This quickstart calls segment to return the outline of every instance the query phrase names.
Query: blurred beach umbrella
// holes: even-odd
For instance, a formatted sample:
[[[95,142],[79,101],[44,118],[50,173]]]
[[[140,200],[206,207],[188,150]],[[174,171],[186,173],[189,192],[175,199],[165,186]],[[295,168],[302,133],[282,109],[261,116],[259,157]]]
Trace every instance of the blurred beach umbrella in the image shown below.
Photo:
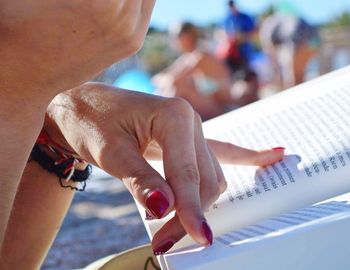
[[[151,78],[149,74],[148,74],[144,71],[137,69],[133,69],[127,71],[123,73],[114,81],[113,85],[120,88],[146,93],[153,93],[155,89],[155,88],[151,80]]]

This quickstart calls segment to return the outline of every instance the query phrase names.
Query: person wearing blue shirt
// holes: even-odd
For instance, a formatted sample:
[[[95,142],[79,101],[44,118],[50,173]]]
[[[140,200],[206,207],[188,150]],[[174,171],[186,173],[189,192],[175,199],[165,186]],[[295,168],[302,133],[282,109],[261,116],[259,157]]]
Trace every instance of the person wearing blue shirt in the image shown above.
[[[241,61],[248,65],[249,60],[254,52],[254,47],[251,41],[251,37],[254,32],[256,28],[255,19],[251,16],[246,14],[239,11],[234,1],[230,0],[228,3],[229,13],[225,19],[224,24],[224,28],[229,40],[238,47],[238,51],[240,55]]]
[[[233,2],[232,0],[228,2],[230,12],[229,13],[225,20],[224,25],[226,33],[230,36],[233,37],[237,38],[237,35],[241,36],[242,35],[248,35],[254,31],[256,26],[254,18],[246,14],[239,11],[236,6],[234,0]]]
[[[224,61],[231,71],[232,75],[235,80],[244,80],[250,85],[253,91],[258,91],[258,80],[257,75],[253,69],[251,68],[249,64],[256,50],[252,41],[252,36],[255,32],[256,26],[254,18],[246,14],[239,11],[236,6],[234,1],[230,0],[228,3],[229,13],[222,24],[227,36],[225,43],[220,46],[217,53],[218,57]]]

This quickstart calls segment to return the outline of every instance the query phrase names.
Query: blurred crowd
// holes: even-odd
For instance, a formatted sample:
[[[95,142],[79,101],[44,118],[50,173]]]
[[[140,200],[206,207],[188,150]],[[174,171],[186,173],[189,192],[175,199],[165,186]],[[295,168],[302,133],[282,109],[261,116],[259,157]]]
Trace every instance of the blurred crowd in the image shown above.
[[[246,105],[259,99],[259,91],[264,84],[263,73],[264,65],[257,65],[257,61],[268,63],[270,77],[269,84],[281,90],[303,82],[306,67],[309,61],[317,54],[320,43],[320,37],[318,33],[318,29],[290,10],[282,7],[275,10],[258,21],[252,16],[238,9],[234,1],[227,1],[227,14],[216,34],[217,39],[215,48],[210,50],[201,45],[203,37],[200,29],[191,22],[183,22],[172,25],[169,29],[170,42],[175,45],[179,53],[178,58],[169,66],[154,76],[153,81],[159,94],[167,96],[177,96],[186,99],[201,116],[205,120],[242,106]]]
[[[346,11],[333,17],[330,21],[317,26],[310,23],[307,17],[303,17],[297,6],[292,1],[284,0],[277,1],[269,8],[261,14],[251,15],[240,8],[234,0],[226,0],[226,12],[219,21],[205,26],[197,25],[191,21],[178,22],[169,26],[167,30],[151,27],[142,50],[135,56],[115,64],[99,76],[95,80],[112,84],[116,87],[167,96],[176,96],[187,100],[201,116],[204,121],[289,88],[310,79],[350,64],[350,12]]]

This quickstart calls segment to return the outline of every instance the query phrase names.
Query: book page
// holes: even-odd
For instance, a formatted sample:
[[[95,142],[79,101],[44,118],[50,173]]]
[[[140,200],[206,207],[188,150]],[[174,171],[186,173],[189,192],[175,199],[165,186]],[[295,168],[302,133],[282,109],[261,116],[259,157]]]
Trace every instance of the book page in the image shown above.
[[[216,238],[212,247],[204,248],[197,245],[164,255],[164,269],[224,269],[228,269],[228,265],[234,265],[238,269],[282,269],[308,269],[348,269],[348,250],[350,243],[346,240],[350,223],[350,193],[328,201],[294,211],[285,213],[281,215],[241,229],[237,231],[233,231]],[[326,253],[324,262],[319,256]],[[299,261],[299,266],[294,265]],[[337,254],[334,254],[335,249]]]
[[[344,214],[350,217],[350,197],[348,193],[348,198],[345,200],[334,200],[314,205],[289,212],[277,216],[256,224],[248,226],[236,231],[232,231],[216,238],[217,241],[231,248],[232,248],[253,242],[258,241],[271,236],[285,234],[294,230],[308,227],[318,225],[330,220],[335,220]]]
[[[350,120],[350,67],[307,83],[265,100],[256,103],[205,123],[205,131],[206,137],[230,142],[245,147],[256,149],[267,149],[277,146],[286,146],[286,156],[284,160],[265,169],[249,166],[222,165],[228,184],[228,189],[206,213],[209,222],[216,236],[256,223],[261,220],[275,216],[285,212],[309,205],[343,193],[350,190]],[[164,221],[153,221],[148,223],[148,230],[150,235],[154,234]],[[184,246],[189,243],[186,239],[176,247]],[[163,171],[158,162],[158,171]]]
[[[205,127],[206,134],[210,137],[234,143],[241,146],[254,149],[267,149],[277,146],[286,146],[286,156],[284,160],[276,164],[263,169],[246,166],[223,165],[223,169],[228,183],[228,189],[211,208],[207,215],[217,235],[224,233],[229,230],[240,228],[278,214],[312,204],[343,193],[350,190],[350,73],[348,68],[347,71],[327,80],[321,79],[315,81],[287,91],[280,95],[253,105],[210,122]],[[220,216],[220,219],[214,217]]]

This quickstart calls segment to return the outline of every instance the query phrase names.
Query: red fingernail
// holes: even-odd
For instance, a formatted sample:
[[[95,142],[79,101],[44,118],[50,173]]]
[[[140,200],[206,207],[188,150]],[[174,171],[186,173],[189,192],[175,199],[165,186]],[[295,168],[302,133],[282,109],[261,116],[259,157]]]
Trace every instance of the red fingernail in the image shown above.
[[[203,221],[202,224],[202,228],[205,236],[208,241],[209,245],[212,245],[213,241],[213,234],[207,222],[205,221]]]
[[[163,254],[172,248],[175,243],[174,241],[170,240],[166,242],[162,245],[153,251],[154,255],[161,255]]]
[[[163,217],[169,207],[169,203],[165,196],[159,191],[153,191],[149,192],[146,198],[146,202],[145,202],[148,209],[153,216],[160,219],[161,218]]]
[[[271,149],[277,151],[282,151],[286,149],[283,147],[275,147]]]

